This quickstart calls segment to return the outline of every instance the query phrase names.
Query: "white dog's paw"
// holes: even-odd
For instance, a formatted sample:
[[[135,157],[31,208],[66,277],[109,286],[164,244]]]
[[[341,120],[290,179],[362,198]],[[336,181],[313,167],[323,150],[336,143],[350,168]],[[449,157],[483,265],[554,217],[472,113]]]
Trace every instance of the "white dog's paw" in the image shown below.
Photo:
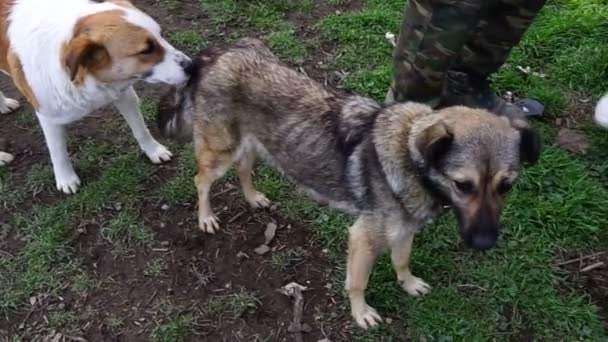
[[[75,194],[80,186],[81,182],[79,178],[75,173],[65,175],[56,177],[56,186],[58,190],[63,192],[67,194]]]
[[[412,296],[416,297],[427,294],[431,290],[431,286],[424,281],[420,278],[419,278],[412,275],[406,279],[408,280],[399,281],[401,286],[406,292]]]
[[[250,205],[254,208],[265,208],[270,206],[271,202],[264,194],[256,191],[253,195],[248,197],[247,200]]]
[[[5,99],[4,103],[0,103],[0,113],[5,114],[12,112],[20,107],[20,105],[19,101],[9,98],[5,98]]]
[[[199,228],[203,231],[210,234],[214,234],[216,232],[220,230],[219,219],[213,214],[203,217],[199,217]]]
[[[358,308],[353,308],[352,315],[356,322],[361,328],[366,329],[377,326],[378,324],[382,322],[382,319],[375,309],[367,304],[365,304]]]
[[[169,161],[171,160],[173,156],[171,152],[164,146],[159,143],[155,143],[152,147],[143,149],[145,153],[148,157],[154,164],[158,164]]]
[[[0,166],[3,166],[8,164],[12,161],[14,160],[14,156],[8,153],[0,151]]]

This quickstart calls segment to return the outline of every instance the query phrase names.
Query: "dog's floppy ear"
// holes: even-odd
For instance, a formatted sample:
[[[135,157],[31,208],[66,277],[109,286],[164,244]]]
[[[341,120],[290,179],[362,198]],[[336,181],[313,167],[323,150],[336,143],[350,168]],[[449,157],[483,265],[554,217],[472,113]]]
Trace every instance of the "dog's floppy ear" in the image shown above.
[[[66,67],[70,76],[70,80],[76,81],[80,70],[86,70],[91,71],[102,68],[110,63],[111,59],[107,50],[102,44],[97,43],[86,37],[75,37],[68,45],[64,55],[64,64]]]
[[[541,148],[541,141],[539,136],[537,132],[533,129],[529,127],[519,129],[521,135],[520,142],[520,161],[529,163],[533,165],[537,162],[540,156]]]
[[[449,127],[443,122],[439,122],[427,128],[419,134],[416,140],[416,148],[419,150],[426,165],[432,166],[437,164],[440,159],[449,149],[452,145],[454,137],[453,133]]]
[[[540,156],[541,150],[541,140],[539,135],[534,129],[529,126],[528,122],[524,119],[511,119],[511,125],[520,132],[520,162],[526,162],[533,165],[537,162]]]

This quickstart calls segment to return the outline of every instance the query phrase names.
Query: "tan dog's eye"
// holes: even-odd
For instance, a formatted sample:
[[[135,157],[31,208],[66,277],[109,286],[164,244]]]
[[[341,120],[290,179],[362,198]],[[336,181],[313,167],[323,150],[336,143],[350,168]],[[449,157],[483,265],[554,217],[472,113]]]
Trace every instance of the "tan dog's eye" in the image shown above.
[[[146,43],[146,45],[145,49],[139,52],[139,54],[144,55],[152,54],[155,50],[156,48],[154,42],[150,40],[149,39]]]
[[[512,188],[512,182],[511,184],[507,179],[501,181],[497,188],[497,192],[498,192],[501,194],[505,194],[511,190]]]
[[[474,186],[472,182],[468,181],[454,181],[456,188],[461,192],[465,194],[467,194],[473,192],[474,188]]]

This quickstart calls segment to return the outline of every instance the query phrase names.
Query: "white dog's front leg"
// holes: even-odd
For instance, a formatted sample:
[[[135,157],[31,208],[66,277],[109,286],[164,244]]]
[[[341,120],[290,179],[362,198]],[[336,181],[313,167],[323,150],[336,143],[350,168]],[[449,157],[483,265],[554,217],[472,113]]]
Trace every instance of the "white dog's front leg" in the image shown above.
[[[0,151],[0,166],[3,166],[9,164],[14,158],[12,155],[6,152]]]
[[[80,180],[74,170],[71,162],[69,158],[65,137],[65,127],[60,124],[52,123],[43,116],[37,114],[44,134],[47,146],[48,147],[55,176],[57,189],[65,193],[70,194],[76,193],[77,190],[80,184]]]
[[[146,126],[139,106],[140,104],[139,99],[132,86],[123,93],[123,94],[114,104],[118,110],[127,122],[134,136],[141,148],[153,163],[158,164],[171,159],[172,155],[168,149],[154,139]]]

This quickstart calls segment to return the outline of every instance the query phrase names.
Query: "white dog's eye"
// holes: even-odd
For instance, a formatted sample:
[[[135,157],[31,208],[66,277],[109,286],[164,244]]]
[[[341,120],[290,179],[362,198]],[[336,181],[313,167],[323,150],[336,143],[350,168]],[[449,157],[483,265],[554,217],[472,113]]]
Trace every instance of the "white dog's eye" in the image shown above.
[[[141,51],[140,50],[139,54],[146,55],[152,54],[156,49],[155,43],[152,40],[148,39],[146,43],[146,47]]]

